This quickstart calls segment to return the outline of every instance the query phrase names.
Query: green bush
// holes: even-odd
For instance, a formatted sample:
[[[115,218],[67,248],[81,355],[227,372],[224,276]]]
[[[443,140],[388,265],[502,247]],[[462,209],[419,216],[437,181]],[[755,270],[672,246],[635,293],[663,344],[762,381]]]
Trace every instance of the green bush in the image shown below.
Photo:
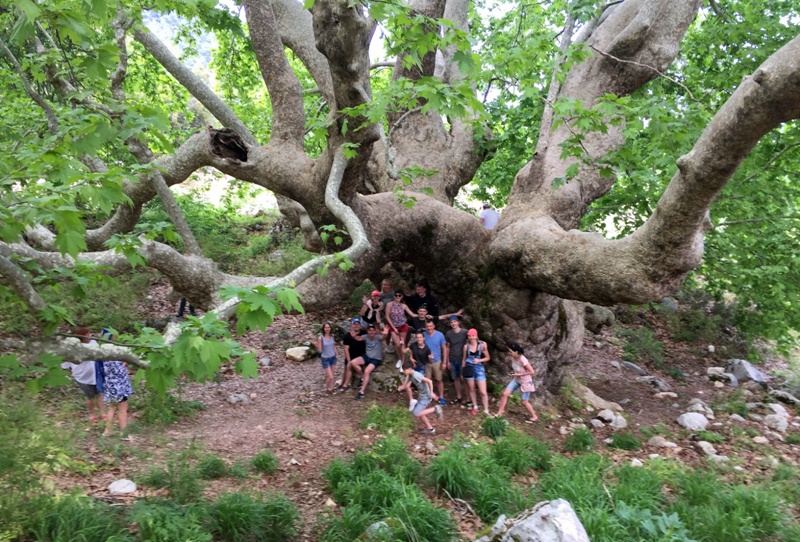
[[[481,425],[483,434],[493,439],[498,439],[503,436],[508,426],[508,421],[504,418],[485,417]]]
[[[251,460],[251,464],[256,471],[263,474],[272,474],[279,468],[279,460],[274,454],[268,451],[262,451],[255,455]]]
[[[725,442],[726,438],[722,435],[713,431],[704,430],[696,433],[695,436],[699,439],[697,440],[706,441],[710,443],[720,443]]]
[[[417,480],[421,467],[419,463],[408,455],[405,442],[396,436],[389,436],[377,441],[370,452],[357,452],[352,461],[352,468],[357,473],[364,473],[376,470],[382,470],[406,483],[412,483]]]
[[[627,432],[615,433],[611,435],[611,442],[607,445],[612,448],[628,450],[637,450],[641,448],[641,441],[631,433]]]
[[[355,288],[348,298],[348,305],[351,310],[355,311],[359,311],[363,305],[363,298],[370,296],[371,291],[378,289],[371,281],[366,281]]]
[[[293,503],[280,494],[255,496],[243,493],[229,493],[221,496],[207,508],[207,517],[209,529],[217,540],[228,542],[283,542],[297,535],[297,524],[300,519],[300,515]]]
[[[656,509],[661,507],[664,502],[664,485],[660,477],[655,473],[643,468],[625,465],[614,470],[614,475],[616,479],[616,483],[611,493],[615,501],[624,501],[640,509]]]
[[[594,449],[595,445],[595,440],[591,432],[585,428],[577,428],[565,440],[564,447],[567,452],[580,453]]]
[[[704,308],[681,308],[677,311],[665,315],[665,320],[674,340],[690,343],[716,343],[722,329],[723,323],[722,317],[716,314],[708,314]]]
[[[785,438],[785,443],[788,444],[800,444],[800,433],[796,432],[792,432],[794,433],[789,433]]]
[[[737,414],[743,417],[747,417],[749,413],[749,410],[741,388],[736,390],[726,398],[719,398],[713,401],[711,406],[714,411],[732,414]]]
[[[623,347],[623,359],[633,362],[640,362],[644,359],[648,359],[654,363],[657,367],[662,367],[664,362],[663,347],[663,343],[656,339],[654,331],[647,327],[641,326],[634,328],[620,329],[617,334],[625,340]]]
[[[92,500],[83,496],[68,496],[52,501],[45,509],[40,511],[30,533],[35,541],[42,542],[126,542],[132,540],[118,512],[106,505]]]
[[[550,470],[551,464],[551,456],[548,446],[544,443],[518,430],[511,430],[504,439],[499,439],[491,445],[492,456],[497,463],[516,474],[525,474],[531,469],[542,471]]]
[[[405,435],[413,431],[415,424],[413,418],[409,413],[407,409],[402,407],[386,407],[373,403],[367,409],[366,415],[361,423],[361,428],[364,429],[371,427],[385,435]]]
[[[198,463],[197,468],[198,473],[201,478],[207,480],[219,479],[227,475],[229,470],[227,463],[216,456],[211,455],[204,458]]]
[[[189,504],[201,500],[203,495],[204,487],[200,481],[198,472],[192,468],[184,456],[167,463],[167,468],[153,467],[144,475],[137,478],[138,483],[157,489],[165,488],[169,490],[171,496],[174,501],[181,504]]]
[[[177,541],[196,542],[212,542],[212,535],[204,530],[200,519],[202,515],[201,510],[190,508],[188,509],[166,500],[138,501],[131,512],[131,519],[138,529],[138,540],[142,542],[173,542]]]

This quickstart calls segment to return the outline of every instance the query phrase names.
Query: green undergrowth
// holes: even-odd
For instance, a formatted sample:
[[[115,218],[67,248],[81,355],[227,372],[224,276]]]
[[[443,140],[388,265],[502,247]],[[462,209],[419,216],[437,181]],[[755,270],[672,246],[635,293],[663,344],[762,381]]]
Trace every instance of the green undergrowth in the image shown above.
[[[332,461],[324,471],[324,476],[335,501],[343,507],[340,515],[331,514],[321,522],[323,533],[320,539],[326,541],[352,541],[362,535],[370,525],[382,522],[370,540],[400,541],[434,540],[447,542],[457,540],[457,530],[452,518],[447,511],[437,507],[426,497],[419,485],[421,469],[420,464],[408,456],[404,442],[393,435],[381,440],[369,450],[356,452],[352,460],[347,461],[339,459]]]
[[[409,433],[414,429],[415,425],[413,418],[409,413],[407,409],[403,407],[385,407],[373,402],[369,407],[364,418],[361,423],[361,429],[372,428],[386,435],[405,435]]]
[[[137,413],[137,420],[144,425],[168,425],[176,422],[184,418],[189,418],[199,411],[205,410],[205,406],[197,401],[187,401],[170,393],[159,393],[145,389],[141,389],[131,398],[131,409]]]

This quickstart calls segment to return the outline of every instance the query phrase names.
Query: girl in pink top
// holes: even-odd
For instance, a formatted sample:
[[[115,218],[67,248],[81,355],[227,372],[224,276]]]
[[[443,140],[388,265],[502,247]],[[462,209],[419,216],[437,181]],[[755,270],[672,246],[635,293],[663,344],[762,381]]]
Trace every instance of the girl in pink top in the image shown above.
[[[530,393],[536,390],[535,389],[532,379],[534,371],[528,360],[523,356],[524,352],[523,347],[515,343],[509,345],[510,354],[512,359],[513,378],[504,391],[500,402],[497,417],[502,416],[510,394],[519,389],[521,394],[522,403],[527,410],[530,416],[525,423],[533,423],[539,420],[529,400]]]

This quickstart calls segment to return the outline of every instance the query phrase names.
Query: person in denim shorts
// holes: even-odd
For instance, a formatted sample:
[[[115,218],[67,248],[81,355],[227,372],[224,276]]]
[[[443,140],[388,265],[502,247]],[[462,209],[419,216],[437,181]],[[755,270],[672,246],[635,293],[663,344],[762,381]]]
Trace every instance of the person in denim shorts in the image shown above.
[[[365,396],[365,391],[370,379],[370,375],[382,362],[384,341],[384,337],[387,332],[387,328],[384,328],[383,332],[379,334],[375,325],[369,324],[367,330],[367,335],[364,339],[366,351],[363,356],[351,360],[349,365],[352,371],[362,377],[361,387],[354,399],[359,400]]]
[[[478,340],[478,333],[476,329],[472,328],[467,333],[467,342],[464,347],[462,369],[462,373],[468,385],[468,390],[472,405],[471,415],[477,414],[476,385],[484,408],[484,414],[489,415],[488,395],[487,393],[485,368],[484,363],[491,359],[486,342]]]
[[[335,347],[335,340],[332,333],[332,326],[329,322],[322,325],[322,332],[318,337],[316,343],[316,347],[321,356],[322,366],[326,375],[326,392],[330,394],[334,392],[335,374],[335,366],[337,362]]]
[[[520,390],[522,403],[528,412],[530,417],[526,419],[526,423],[533,423],[538,421],[538,416],[529,401],[530,394],[535,390],[532,379],[534,371],[531,365],[524,355],[524,350],[522,346],[512,342],[509,346],[509,350],[512,360],[513,378],[504,391],[501,399],[496,417],[502,416],[509,396],[518,389]]]

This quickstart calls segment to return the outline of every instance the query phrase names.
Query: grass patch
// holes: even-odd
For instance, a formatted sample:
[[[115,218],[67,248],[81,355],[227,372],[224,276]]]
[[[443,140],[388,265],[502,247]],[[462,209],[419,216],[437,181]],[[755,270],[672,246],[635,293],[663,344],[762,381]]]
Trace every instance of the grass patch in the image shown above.
[[[637,450],[641,448],[641,441],[629,432],[624,432],[622,433],[615,433],[611,435],[611,442],[607,445],[612,448],[627,450]]]
[[[726,398],[713,401],[711,406],[714,412],[721,412],[738,415],[746,418],[749,414],[749,410],[741,388],[736,390]]]
[[[153,467],[145,474],[137,478],[137,482],[155,489],[165,488],[169,490],[172,500],[180,504],[189,504],[202,500],[204,486],[200,480],[200,475],[189,463],[186,457],[182,456],[174,460],[168,462],[166,468],[158,467]]]
[[[551,466],[551,456],[548,446],[544,443],[514,428],[505,437],[495,442],[491,446],[492,457],[500,465],[508,469],[515,474],[524,474],[533,469],[539,471],[548,471]]]
[[[169,393],[158,393],[151,390],[143,390],[141,394],[136,394],[132,399],[131,409],[138,413],[138,420],[145,425],[168,425],[176,422],[184,418],[189,418],[199,411],[205,410],[205,406],[197,401],[186,401]]]
[[[498,418],[490,417],[485,417],[481,425],[482,431],[484,435],[496,440],[502,437],[505,433],[508,426],[508,421],[502,417]]]
[[[664,362],[663,343],[657,339],[653,330],[645,326],[641,326],[633,328],[624,328],[619,330],[617,334],[626,341],[623,347],[623,359],[633,362],[638,362],[644,359],[652,361],[656,367],[661,368]]]
[[[696,433],[695,436],[699,439],[697,440],[706,441],[713,444],[725,442],[726,437],[716,432],[707,430],[703,430]]]
[[[417,484],[419,477],[419,464],[407,455],[404,442],[395,436],[380,440],[370,451],[358,451],[352,461],[334,460],[328,465],[323,475],[336,502],[343,506],[341,516],[329,515],[323,522],[324,532],[320,540],[329,541],[352,541],[362,536],[368,526],[379,521],[385,522],[380,533],[374,533],[373,540],[434,540],[453,541],[457,539],[457,531],[454,522],[447,511],[436,507],[424,495]]]
[[[212,480],[224,477],[229,473],[229,467],[225,461],[213,455],[209,455],[200,461],[197,466],[198,475],[205,480]]]
[[[594,449],[595,445],[595,439],[591,432],[585,428],[577,428],[565,439],[564,448],[567,452],[576,453],[582,453]]]
[[[786,435],[785,440],[784,438],[785,443],[794,445],[795,444],[800,444],[800,433],[790,433]]]
[[[212,542],[212,535],[207,532],[202,524],[203,509],[197,508],[186,508],[166,500],[155,499],[157,500],[139,501],[134,505],[130,518],[138,530],[137,540],[144,542],[174,542],[178,541],[197,542]]]
[[[252,467],[259,473],[268,475],[274,473],[279,468],[279,460],[274,454],[268,451],[263,451],[256,454],[251,460]]]
[[[300,519],[300,515],[293,503],[282,495],[252,495],[244,493],[229,493],[223,495],[207,507],[207,521],[209,529],[216,539],[227,542],[281,542],[293,538],[297,533],[297,524]]]
[[[33,540],[40,542],[125,542],[134,540],[128,531],[119,511],[83,496],[67,496],[61,499],[53,500],[42,510],[38,513],[29,534]]]
[[[373,403],[369,407],[364,418],[361,423],[361,429],[373,428],[385,435],[405,435],[413,431],[415,425],[412,417],[406,408],[400,407],[386,407]]]

